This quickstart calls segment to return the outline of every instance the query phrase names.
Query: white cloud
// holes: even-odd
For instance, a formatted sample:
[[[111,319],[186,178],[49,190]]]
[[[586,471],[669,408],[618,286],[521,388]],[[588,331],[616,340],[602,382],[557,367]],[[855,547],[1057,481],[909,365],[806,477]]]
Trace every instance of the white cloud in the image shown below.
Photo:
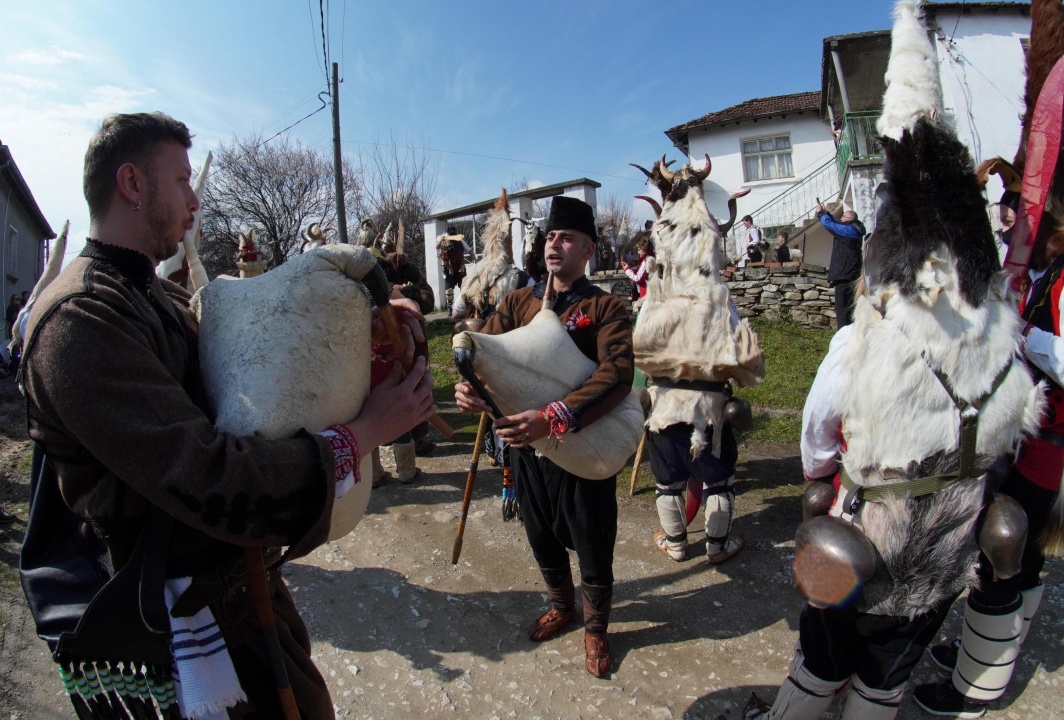
[[[53,45],[50,49],[42,49],[28,50],[8,55],[6,61],[13,65],[50,66],[58,65],[68,60],[84,62],[94,60],[91,56],[75,51],[63,49]]]

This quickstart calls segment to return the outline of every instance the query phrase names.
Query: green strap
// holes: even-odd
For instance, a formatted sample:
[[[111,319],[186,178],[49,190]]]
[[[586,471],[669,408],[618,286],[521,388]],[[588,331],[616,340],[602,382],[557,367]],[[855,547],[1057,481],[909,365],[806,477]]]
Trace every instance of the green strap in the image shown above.
[[[939,368],[932,367],[925,353],[921,355],[960,413],[959,460],[958,477],[965,478],[972,476],[977,452],[978,426],[980,412],[985,404],[1005,379],[1012,366],[1013,360],[1011,356],[995,377],[989,390],[977,399],[970,402],[960,398],[956,395],[949,377]]]
[[[876,501],[891,497],[907,496],[914,498],[935,493],[945,489],[960,479],[959,471],[940,475],[928,476],[886,485],[869,486],[856,485],[845,471],[840,471],[840,478],[841,484],[846,490],[861,489],[861,499],[868,501]]]
[[[915,498],[939,492],[959,480],[973,477],[977,447],[979,414],[985,404],[1002,383],[1012,367],[1012,356],[997,374],[988,392],[971,402],[957,397],[948,376],[942,371],[931,366],[925,354],[920,353],[960,413],[959,466],[956,471],[939,475],[927,476],[891,484],[868,487],[855,484],[844,470],[840,471],[841,485],[848,490],[860,489],[860,500],[875,501],[891,497],[907,496]]]

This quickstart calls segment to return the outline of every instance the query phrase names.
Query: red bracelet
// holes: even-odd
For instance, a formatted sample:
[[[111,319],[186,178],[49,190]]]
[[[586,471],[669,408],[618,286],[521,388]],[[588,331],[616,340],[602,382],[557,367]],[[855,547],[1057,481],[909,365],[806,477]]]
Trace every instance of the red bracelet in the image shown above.
[[[334,454],[335,471],[337,483],[346,477],[348,473],[353,473],[355,485],[361,481],[360,468],[361,456],[357,440],[345,424],[336,424],[327,429],[335,433],[328,438]]]

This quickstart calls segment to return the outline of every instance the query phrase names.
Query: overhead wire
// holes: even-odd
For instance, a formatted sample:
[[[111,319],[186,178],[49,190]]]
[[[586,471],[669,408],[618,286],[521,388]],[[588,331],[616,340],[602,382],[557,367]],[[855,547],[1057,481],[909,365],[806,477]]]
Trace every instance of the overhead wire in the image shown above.
[[[319,0],[319,9],[321,24],[322,49],[325,62],[325,71],[327,82],[329,78],[329,56],[326,47],[326,35],[324,13],[324,0]]]
[[[316,43],[314,28],[313,16],[311,0],[307,0],[308,4],[308,14],[310,21],[310,25],[312,48]],[[329,83],[329,76],[326,68],[319,64],[319,69],[322,70],[326,83]],[[317,63],[318,59],[316,50],[314,52]]]
[[[350,140],[341,140],[345,143],[397,148],[412,150],[422,150],[428,152],[459,155],[504,161],[572,171],[589,175],[593,175],[637,182],[641,184],[645,184],[645,179],[640,179],[627,176],[620,176],[608,173],[534,161],[460,151],[448,150],[425,147],[418,147],[399,144],[383,143],[372,141]]]

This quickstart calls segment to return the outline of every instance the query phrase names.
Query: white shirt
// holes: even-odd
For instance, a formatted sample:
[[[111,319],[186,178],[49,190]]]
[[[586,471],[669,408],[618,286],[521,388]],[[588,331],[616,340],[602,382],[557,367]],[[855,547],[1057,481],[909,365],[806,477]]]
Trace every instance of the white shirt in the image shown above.
[[[761,242],[761,234],[759,228],[755,225],[751,225],[748,231],[748,239],[747,246],[759,245]]]
[[[1051,379],[1059,385],[1064,386],[1064,339],[1050,332],[1037,328],[1032,328],[1029,332],[1023,345],[1023,351],[1028,360],[1045,373]],[[1029,270],[1028,274],[1031,280],[1031,284],[1027,298],[1028,302],[1035,283],[1046,273],[1044,269],[1039,271]]]
[[[803,472],[808,479],[821,478],[836,473],[839,466],[839,453],[841,445],[841,417],[837,405],[842,354],[853,326],[847,325],[838,331],[831,340],[827,354],[820,365],[804,405],[800,444]]]

